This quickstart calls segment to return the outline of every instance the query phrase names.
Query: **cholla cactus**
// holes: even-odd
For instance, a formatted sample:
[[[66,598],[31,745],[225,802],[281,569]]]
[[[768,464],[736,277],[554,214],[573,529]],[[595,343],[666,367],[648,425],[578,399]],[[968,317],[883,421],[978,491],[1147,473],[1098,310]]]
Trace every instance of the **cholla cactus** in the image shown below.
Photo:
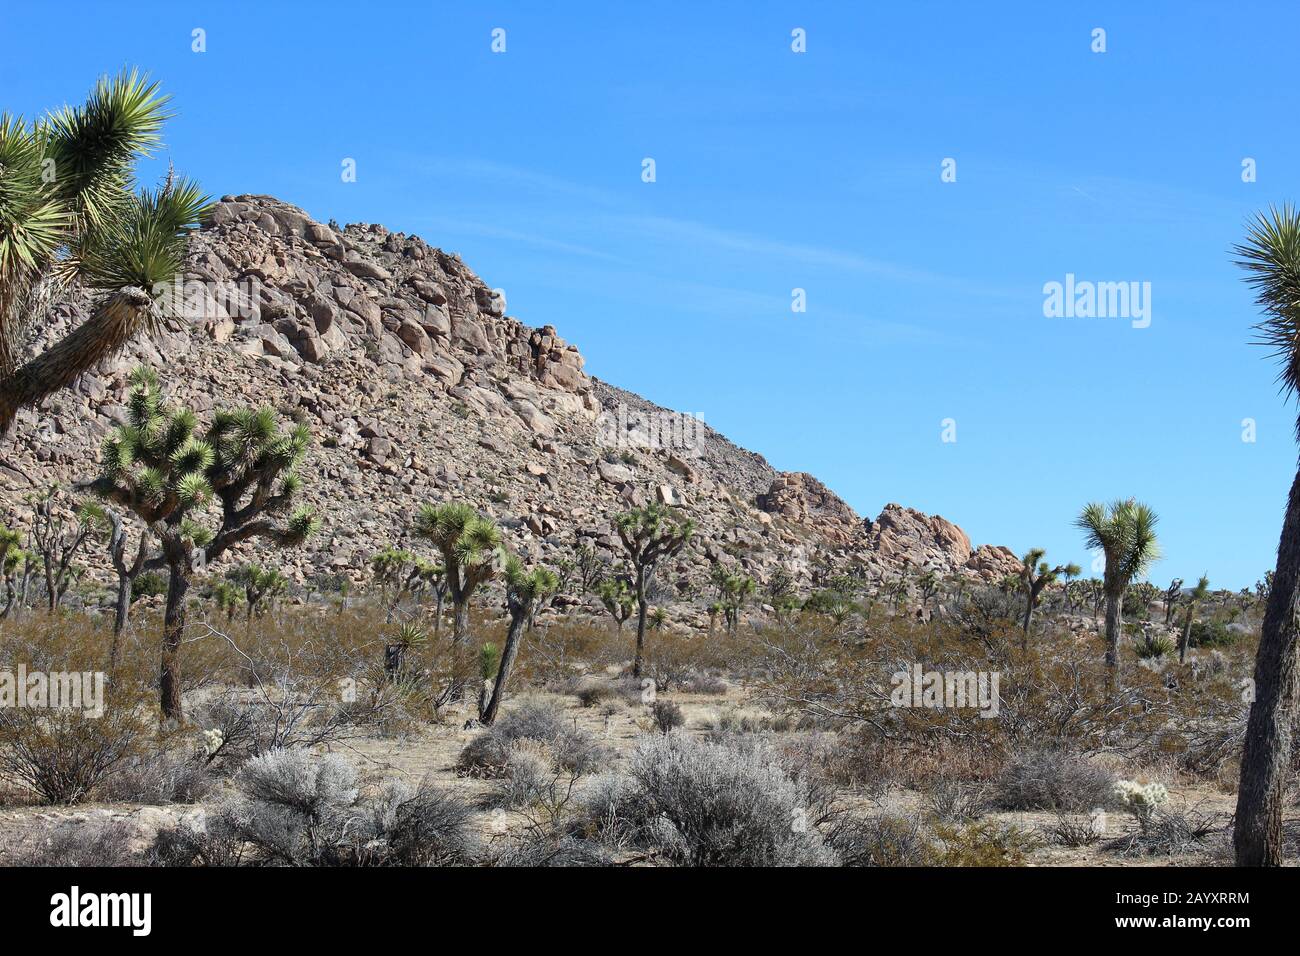
[[[204,756],[210,759],[215,756],[224,745],[225,741],[223,731],[218,728],[215,728],[204,731]]]
[[[509,614],[511,619],[491,697],[480,714],[482,724],[490,725],[495,718],[517,655],[523,626],[530,619],[535,603],[558,588],[558,577],[546,568],[537,567],[528,572],[517,557],[510,556],[505,559],[503,570]]]
[[[194,572],[220,559],[233,546],[257,536],[287,548],[300,544],[319,527],[312,509],[291,507],[302,483],[296,471],[310,440],[309,430],[301,424],[280,432],[273,410],[266,408],[218,412],[208,430],[200,434],[197,416],[188,409],[171,407],[162,398],[156,374],[139,368],[131,376],[132,388],[128,402],[129,422],[105,441],[101,477],[89,486],[102,497],[127,507],[144,521],[159,542],[162,554],[150,567],[167,567],[169,573],[161,667],[161,699],[164,718],[178,720],[182,717],[178,654],[185,624],[186,595]]]
[[[1144,826],[1148,823],[1158,807],[1168,801],[1168,791],[1163,785],[1156,783],[1143,784],[1130,780],[1119,780],[1114,784],[1113,792],[1115,799],[1135,816],[1139,823]]]

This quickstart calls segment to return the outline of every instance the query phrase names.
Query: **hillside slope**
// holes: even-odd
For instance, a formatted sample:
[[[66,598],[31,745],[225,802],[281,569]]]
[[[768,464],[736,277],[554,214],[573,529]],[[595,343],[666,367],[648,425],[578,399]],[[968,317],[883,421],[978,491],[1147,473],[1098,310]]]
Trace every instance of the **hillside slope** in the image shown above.
[[[266,196],[224,197],[208,226],[193,237],[186,271],[183,315],[40,407],[22,411],[0,462],[0,505],[10,525],[26,525],[25,495],[51,480],[68,484],[95,476],[101,440],[125,417],[126,374],[141,361],[158,369],[172,400],[189,405],[205,420],[217,406],[262,403],[308,424],[317,440],[303,468],[306,498],[321,511],[323,531],[305,547],[273,558],[295,580],[339,572],[361,580],[372,552],[405,541],[412,511],[424,501],[465,500],[500,522],[511,547],[534,560],[554,562],[584,538],[618,557],[610,519],[628,507],[656,500],[679,508],[700,526],[699,539],[665,578],[684,590],[705,580],[711,560],[742,567],[761,581],[784,566],[805,589],[816,575],[861,565],[869,577],[888,574],[904,562],[944,573],[999,578],[1019,564],[1009,550],[985,546],[975,551],[960,527],[891,503],[876,520],[864,521],[818,480],[803,473],[781,473],[702,423],[587,376],[581,354],[549,325],[534,329],[503,313],[498,298],[458,257],[377,225],[318,224],[299,209]],[[39,347],[83,319],[90,301],[81,295],[54,308]]]

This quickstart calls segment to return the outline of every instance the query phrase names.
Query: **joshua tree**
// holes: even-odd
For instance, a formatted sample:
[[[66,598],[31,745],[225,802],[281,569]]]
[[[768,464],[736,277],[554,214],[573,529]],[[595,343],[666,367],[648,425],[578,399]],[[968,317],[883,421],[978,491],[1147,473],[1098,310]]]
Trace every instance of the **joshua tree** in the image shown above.
[[[662,608],[657,608],[649,614],[648,623],[650,629],[656,631],[660,631],[668,621],[667,611]]]
[[[719,601],[714,601],[708,605],[707,611],[709,616],[709,626],[708,631],[711,635],[715,632],[717,619],[725,610],[723,604]]]
[[[1270,597],[1275,571],[1266,571],[1263,579],[1256,582],[1255,587],[1255,592],[1258,599],[1262,602],[1266,604]]]
[[[463,697],[466,680],[460,659],[468,641],[469,623],[469,603],[474,593],[484,584],[496,576],[503,557],[500,532],[496,525],[462,502],[439,505],[425,504],[415,515],[414,530],[417,535],[429,541],[441,554],[445,576],[447,592],[453,602],[452,673],[447,698],[456,701]]]
[[[88,521],[97,522],[107,530],[109,557],[118,578],[112,641],[110,647],[108,670],[114,672],[118,658],[120,636],[126,627],[133,598],[133,586],[136,579],[144,569],[149,555],[150,534],[146,527],[140,534],[135,557],[128,565],[126,556],[127,544],[126,524],[117,511],[96,502],[91,502],[83,505],[82,512]]]
[[[728,634],[734,633],[738,624],[740,613],[748,597],[754,594],[756,590],[756,584],[752,577],[737,574],[728,576],[723,583],[722,596],[722,603],[724,610],[724,617]]]
[[[1234,827],[1234,841],[1237,865],[1282,865],[1282,816],[1285,783],[1289,773],[1297,700],[1297,638],[1300,622],[1300,470],[1291,487],[1280,539],[1275,572],[1270,584],[1254,672],[1254,698],[1248,718]],[[1260,343],[1271,347],[1282,366],[1278,379],[1288,400],[1300,387],[1300,211],[1290,204],[1260,215],[1250,224],[1245,242],[1235,248],[1237,263],[1249,272],[1247,279],[1266,318],[1257,327]]]
[[[1178,603],[1180,599],[1184,582],[1183,578],[1174,578],[1164,593],[1165,615],[1165,623],[1166,627],[1170,626]]]
[[[554,592],[558,584],[556,576],[544,567],[526,571],[518,558],[511,556],[505,560],[503,572],[510,622],[490,700],[479,716],[482,724],[491,725],[495,719],[517,656],[523,626],[531,616],[535,603],[546,595]]]
[[[1097,502],[1086,504],[1075,524],[1084,532],[1087,548],[1101,550],[1106,558],[1102,585],[1106,606],[1106,636],[1107,646],[1105,661],[1108,671],[1108,682],[1113,689],[1118,685],[1120,658],[1119,648],[1122,631],[1122,604],[1125,591],[1131,581],[1157,559],[1159,554],[1155,531],[1158,517],[1150,507],[1129,498],[1106,504]]]
[[[48,609],[52,612],[58,609],[68,588],[78,573],[72,561],[95,529],[97,513],[83,505],[75,509],[74,520],[70,520],[60,507],[58,500],[59,495],[57,486],[50,486],[45,493],[28,499],[33,506],[32,539],[33,545],[42,562],[47,595]]]
[[[255,614],[259,616],[263,613],[262,602],[266,600],[272,600],[287,589],[288,581],[280,571],[254,563],[248,563],[227,573],[227,579],[242,591],[246,605],[246,619],[251,621]]]
[[[6,435],[18,411],[65,387],[171,311],[180,296],[159,294],[181,269],[186,236],[207,214],[210,204],[193,183],[172,178],[157,191],[134,192],[133,166],[159,144],[161,128],[169,115],[157,84],[131,70],[100,79],[84,105],[64,108],[30,124],[7,114],[0,114],[0,435]],[[75,280],[102,294],[88,319],[21,367],[17,363],[35,322],[41,319],[51,299]]]
[[[1193,591],[1188,596],[1185,620],[1179,647],[1179,657],[1180,663],[1185,662],[1186,654],[1190,641],[1191,628],[1199,603],[1207,598],[1209,591],[1209,583],[1207,575],[1202,575]]]
[[[388,548],[371,556],[370,563],[375,581],[380,589],[381,599],[386,611],[386,622],[391,621],[393,612],[405,591],[408,572],[414,561],[415,557],[411,551]]]
[[[223,612],[227,621],[233,621],[234,615],[240,604],[244,602],[244,595],[242,589],[231,580],[223,580],[218,582],[212,587],[211,596],[219,611]]]
[[[399,625],[395,641],[385,646],[385,675],[388,680],[393,681],[402,679],[406,673],[406,657],[411,648],[421,645],[427,640],[427,636],[422,628],[414,622],[408,621]]]
[[[1068,578],[1076,576],[1082,571],[1077,564],[1058,565],[1053,567],[1043,560],[1046,551],[1040,547],[1030,550],[1022,559],[1021,577],[1026,595],[1026,607],[1023,620],[1023,645],[1027,649],[1031,631],[1033,613],[1039,602],[1041,593],[1046,587],[1063,577]]]
[[[621,633],[624,625],[633,612],[635,605],[635,597],[629,584],[621,578],[612,578],[601,582],[597,589],[599,598],[616,623],[616,630]]]
[[[686,546],[695,531],[693,521],[678,522],[663,505],[651,505],[619,515],[616,519],[616,528],[634,570],[633,589],[638,608],[637,641],[632,676],[639,678],[642,674],[648,607],[648,592],[660,561],[676,556]]]
[[[478,709],[480,717],[486,712],[494,685],[494,678],[499,667],[501,656],[500,650],[496,644],[490,641],[485,643],[480,647],[479,658],[480,686]]]
[[[232,547],[257,536],[285,548],[299,545],[317,529],[317,519],[309,508],[290,509],[302,482],[296,472],[311,436],[304,424],[281,433],[271,408],[218,412],[207,432],[199,433],[197,417],[189,409],[169,407],[160,393],[156,376],[150,370],[135,370],[128,405],[129,422],[105,441],[101,476],[88,487],[103,498],[126,507],[142,519],[160,544],[161,556],[147,564],[169,569],[160,672],[161,707],[165,721],[182,720],[179,650],[186,622],[186,597],[195,571],[215,563]],[[214,531],[203,523],[214,502],[221,512]]]
[[[596,550],[588,544],[582,544],[575,549],[573,564],[576,579],[584,596],[596,587],[604,575],[605,565]]]
[[[937,574],[931,569],[924,572],[919,578],[917,583],[921,598],[923,608],[927,607],[930,601],[938,591],[940,583]]]
[[[21,534],[0,524],[0,570],[3,574],[6,591],[6,601],[4,609],[0,613],[0,620],[8,618],[12,614],[15,619],[19,617],[26,604],[28,587],[36,561],[35,555],[20,546]]]

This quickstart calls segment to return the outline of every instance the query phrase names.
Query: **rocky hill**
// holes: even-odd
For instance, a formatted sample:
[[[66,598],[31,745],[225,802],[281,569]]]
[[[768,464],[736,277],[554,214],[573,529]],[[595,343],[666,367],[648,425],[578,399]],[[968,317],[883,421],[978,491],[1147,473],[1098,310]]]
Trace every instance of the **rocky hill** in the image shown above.
[[[411,514],[423,501],[466,500],[501,523],[511,547],[534,560],[554,562],[583,538],[617,559],[611,519],[619,511],[654,500],[678,508],[701,528],[698,540],[666,578],[681,589],[704,581],[712,560],[739,567],[763,581],[782,566],[806,589],[818,575],[859,567],[877,577],[903,565],[996,580],[1019,565],[1007,548],[973,547],[960,527],[891,503],[875,520],[864,520],[811,474],[777,472],[760,456],[738,447],[697,419],[665,409],[586,375],[582,355],[549,325],[534,329],[503,313],[501,299],[456,256],[381,226],[320,224],[292,205],[262,195],[223,198],[208,225],[191,239],[181,316],[41,407],[22,411],[0,460],[0,507],[10,525],[26,525],[25,494],[52,480],[66,484],[94,477],[102,439],[125,418],[126,375],[141,361],[157,368],[173,401],[187,404],[205,420],[217,406],[258,403],[309,424],[316,441],[303,470],[306,497],[324,518],[322,532],[304,548],[275,555],[274,561],[299,582],[313,575],[342,573],[361,580],[373,551],[407,542]],[[36,349],[84,319],[90,300],[80,295],[55,307]]]

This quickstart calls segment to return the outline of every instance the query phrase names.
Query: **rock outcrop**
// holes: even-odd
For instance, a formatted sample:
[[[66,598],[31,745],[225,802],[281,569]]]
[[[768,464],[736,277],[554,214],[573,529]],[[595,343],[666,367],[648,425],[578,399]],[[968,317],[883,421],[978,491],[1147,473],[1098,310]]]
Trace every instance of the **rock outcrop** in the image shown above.
[[[873,521],[865,521],[811,474],[777,472],[760,456],[739,448],[699,420],[658,406],[586,375],[582,355],[549,325],[533,328],[506,314],[502,298],[454,255],[378,225],[318,223],[297,208],[266,196],[225,197],[191,243],[178,316],[43,405],[21,411],[0,462],[0,505],[9,524],[26,524],[25,495],[53,480],[68,485],[96,474],[101,441],[125,418],[126,376],[141,361],[157,369],[171,398],[206,419],[220,406],[263,403],[309,426],[316,441],[303,467],[304,497],[323,516],[323,531],[304,548],[275,554],[274,561],[299,582],[323,573],[365,577],[369,555],[392,544],[409,544],[410,515],[423,501],[465,500],[501,523],[509,545],[532,560],[557,561],[579,540],[595,543],[614,562],[619,554],[611,518],[628,507],[658,501],[696,520],[700,541],[660,577],[670,585],[701,584],[713,559],[765,579],[779,565],[807,586],[813,565],[900,562],[988,578],[1000,578],[1015,556],[1001,548],[976,549],[956,524],[891,504]],[[90,296],[79,294],[53,308],[31,350],[48,345],[88,315]],[[255,542],[233,560],[258,556]]]

